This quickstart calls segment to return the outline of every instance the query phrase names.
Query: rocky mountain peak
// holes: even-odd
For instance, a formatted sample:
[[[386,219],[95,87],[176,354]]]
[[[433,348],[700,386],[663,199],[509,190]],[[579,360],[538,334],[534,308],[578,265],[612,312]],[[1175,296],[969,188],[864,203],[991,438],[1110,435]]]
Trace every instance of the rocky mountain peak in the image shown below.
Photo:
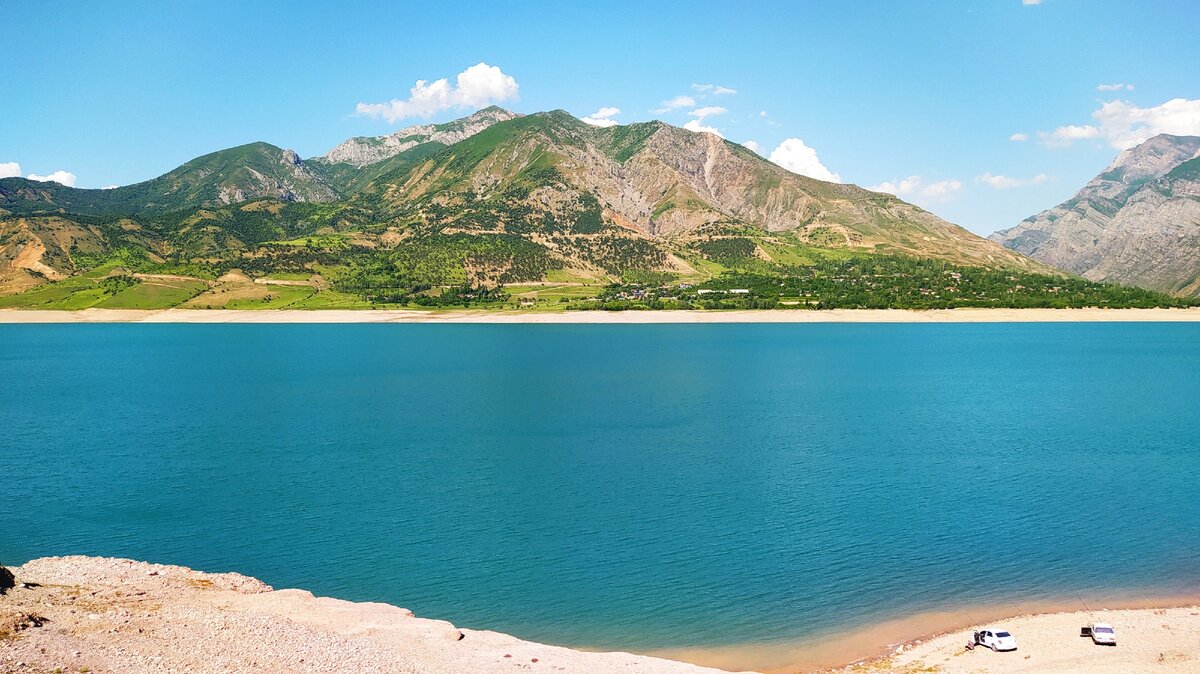
[[[1200,155],[1200,137],[1159,134],[1134,147],[1122,151],[1106,169],[1085,187],[1096,190],[1105,196],[1111,197],[1127,188],[1164,176],[1181,163]]]
[[[385,160],[422,144],[433,142],[449,146],[471,137],[498,122],[506,121],[521,116],[497,106],[490,106],[465,117],[441,124],[425,124],[406,127],[390,134],[381,136],[352,138],[331,149],[321,160],[330,164],[347,163],[359,168]]]
[[[991,239],[1039,261],[1080,274],[1091,280],[1118,282],[1186,296],[1200,295],[1200,193],[1200,171],[1190,169],[1200,156],[1200,137],[1161,134],[1120,153],[1109,166],[1068,201],[1024,220],[1018,226],[992,234]]]

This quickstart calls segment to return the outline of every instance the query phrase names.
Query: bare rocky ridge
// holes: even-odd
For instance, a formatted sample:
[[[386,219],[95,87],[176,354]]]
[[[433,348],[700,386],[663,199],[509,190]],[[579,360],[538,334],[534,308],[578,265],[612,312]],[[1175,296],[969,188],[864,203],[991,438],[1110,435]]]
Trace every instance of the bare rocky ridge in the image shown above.
[[[430,124],[410,126],[387,135],[372,137],[355,137],[341,143],[319,159],[329,163],[348,163],[358,168],[390,158],[421,144],[431,142],[452,145],[480,132],[497,122],[515,118],[518,114],[493,106],[478,111],[469,116],[443,124]]]
[[[180,567],[104,558],[66,557],[35,560],[13,570],[19,585],[0,598],[0,672],[27,674],[61,671],[118,674],[285,672],[296,674],[336,672],[437,674],[533,672],[579,673],[720,674],[718,670],[628,653],[588,653],[528,642],[500,633],[459,628],[447,622],[414,617],[410,611],[386,604],[354,602],[318,597],[301,590],[275,590],[258,580],[237,574],[207,574]]]
[[[1120,154],[1109,167],[1066,202],[1023,221],[1018,226],[992,234],[991,239],[1011,249],[1058,268],[1074,272],[1092,280],[1118,282],[1185,296],[1200,296],[1200,137],[1162,134]]]

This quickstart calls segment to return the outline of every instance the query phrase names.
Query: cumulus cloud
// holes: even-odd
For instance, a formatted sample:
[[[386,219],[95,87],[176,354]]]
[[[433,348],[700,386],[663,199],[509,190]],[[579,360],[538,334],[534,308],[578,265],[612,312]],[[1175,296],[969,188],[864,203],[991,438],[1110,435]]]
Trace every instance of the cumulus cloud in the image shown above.
[[[710,133],[722,138],[725,136],[715,127],[705,125],[698,119],[693,119],[684,124],[682,128],[691,131],[699,133]]]
[[[693,97],[685,95],[680,95],[662,102],[661,106],[654,111],[657,113],[664,113],[687,107],[693,107],[697,103]]]
[[[745,147],[756,153],[761,154],[761,145],[757,141],[751,140],[746,140],[741,144]]]
[[[1111,84],[1100,84],[1095,88],[1099,91],[1104,92],[1125,90],[1130,91],[1134,90],[1134,85],[1126,83],[1115,83]]]
[[[1092,116],[1097,120],[1102,134],[1112,147],[1119,150],[1128,149],[1156,135],[1164,133],[1178,135],[1200,135],[1200,99],[1176,98],[1154,107],[1142,108],[1125,101],[1112,101],[1104,104]]]
[[[518,96],[519,86],[513,77],[503,73],[500,68],[481,62],[459,73],[453,86],[446,77],[430,83],[419,79],[411,89],[407,99],[394,99],[385,103],[357,103],[356,110],[357,114],[384,119],[392,123],[399,120],[414,117],[427,118],[443,110],[475,108],[514,99]]]
[[[53,181],[71,187],[75,186],[77,178],[74,174],[63,170],[59,170],[47,175],[28,174],[26,178],[30,180],[39,181]],[[0,178],[21,177],[21,168],[19,162],[4,162],[0,164]]]
[[[889,193],[898,196],[912,196],[921,197],[925,200],[932,201],[944,200],[960,190],[962,186],[961,181],[953,179],[937,181],[927,184],[920,176],[914,175],[897,181],[888,181],[866,188],[873,191]]]
[[[36,181],[49,181],[56,182],[69,187],[73,187],[76,183],[77,178],[74,174],[66,171],[59,170],[45,176],[33,174],[26,175],[28,179]]]
[[[961,189],[962,183],[957,180],[944,180],[931,183],[921,190],[921,195],[932,200],[938,200],[947,197]]]
[[[825,181],[838,183],[842,182],[841,177],[824,166],[820,160],[816,151],[805,143],[801,138],[787,138],[769,154],[768,160],[794,173]]]
[[[1038,136],[1048,147],[1066,147],[1078,140],[1084,140],[1098,137],[1100,133],[1099,129],[1091,125],[1067,125],[1056,128],[1053,132],[1038,132]]]
[[[1127,101],[1117,100],[1106,102],[1092,114],[1095,124],[1062,126],[1051,132],[1039,132],[1039,138],[1049,147],[1063,147],[1071,145],[1074,141],[1086,139],[1102,139],[1115,149],[1124,150],[1133,147],[1158,134],[1191,135],[1200,135],[1200,99],[1190,99],[1176,98],[1154,107],[1141,107]]]
[[[921,180],[919,176],[912,176],[898,181],[885,181],[873,186],[868,187],[869,190],[888,193],[898,196],[903,196],[913,193],[921,184]]]
[[[1016,142],[1023,142],[1028,140],[1029,136],[1024,133],[1015,133],[1010,136],[1009,140]]]
[[[1022,0],[1022,5],[1027,6],[1040,5],[1043,0]]]
[[[615,107],[602,107],[594,113],[588,116],[582,117],[580,120],[588,124],[599,127],[608,127],[617,125],[619,123],[612,118],[620,113],[620,109]]]
[[[718,106],[706,106],[690,111],[688,115],[695,118],[683,125],[683,128],[694,132],[703,133],[711,133],[722,138],[726,138],[718,128],[703,123],[707,117],[721,115],[727,112],[726,108]]]
[[[706,106],[690,111],[688,115],[695,118],[700,121],[704,120],[707,117],[724,114],[728,111],[726,108],[719,106]]]
[[[1039,174],[1031,178],[1025,179],[1021,179],[1000,175],[994,175],[988,172],[975,177],[975,181],[979,183],[984,184],[994,189],[1000,190],[1033,185],[1037,185],[1045,182],[1050,178],[1045,174]]]
[[[877,185],[873,185],[867,188],[872,192],[886,192],[889,194],[894,194],[898,197],[904,197],[905,194],[910,194],[917,191],[917,189],[920,185],[920,175],[910,175],[903,180],[895,181],[885,180]]]
[[[734,88],[711,84],[692,84],[692,89],[702,95],[710,95],[714,96],[731,95],[738,93]]]

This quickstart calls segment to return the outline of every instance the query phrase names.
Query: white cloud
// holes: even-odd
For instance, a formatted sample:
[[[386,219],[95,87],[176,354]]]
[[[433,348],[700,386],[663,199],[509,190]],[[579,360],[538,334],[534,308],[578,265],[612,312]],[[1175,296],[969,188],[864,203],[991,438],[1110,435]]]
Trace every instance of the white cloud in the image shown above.
[[[727,110],[726,108],[719,106],[707,106],[693,110],[688,113],[689,116],[694,117],[699,121],[703,120],[707,117],[725,114]]]
[[[897,182],[887,181],[866,188],[873,191],[890,193],[896,196],[902,196],[910,194],[916,190],[921,184],[921,180],[919,176],[911,176]]]
[[[1037,5],[1041,4],[1043,0],[1022,0],[1022,5],[1026,6],[1030,6]]]
[[[703,125],[699,119],[693,119],[684,124],[682,128],[691,131],[699,133],[710,133],[724,139],[724,136],[717,128],[709,126]]]
[[[1060,127],[1051,132],[1039,132],[1038,136],[1047,146],[1054,147],[1070,146],[1076,140],[1102,138],[1112,147],[1119,150],[1131,148],[1158,134],[1191,135],[1200,135],[1200,99],[1175,98],[1157,106],[1143,108],[1127,101],[1117,100],[1104,103],[1092,115],[1096,125],[1072,125]]]
[[[715,96],[726,95],[732,95],[738,93],[735,89],[723,86],[711,84],[692,84],[692,89],[697,92],[703,95],[711,95]]]
[[[1029,136],[1024,133],[1015,133],[1010,136],[1009,140],[1016,142],[1023,142],[1028,140]]]
[[[107,190],[111,189],[115,189],[119,187],[119,185],[109,185],[102,188],[103,189]]]
[[[1066,147],[1078,140],[1084,140],[1098,137],[1100,133],[1099,129],[1091,125],[1069,125],[1057,127],[1053,132],[1038,132],[1039,139],[1049,147]]]
[[[72,188],[76,183],[77,178],[74,174],[66,171],[59,170],[45,176],[30,174],[26,176],[28,179],[36,181],[53,181]]]
[[[519,91],[519,86],[513,77],[503,73],[500,68],[482,62],[468,68],[457,75],[455,85],[451,85],[446,77],[431,83],[420,79],[410,90],[410,96],[407,100],[394,99],[386,103],[358,103],[355,109],[358,114],[384,119],[392,123],[405,118],[416,117],[428,118],[441,111],[452,109],[476,108],[517,98]]]
[[[54,181],[70,187],[75,186],[77,178],[74,174],[63,170],[59,170],[47,175],[28,174],[26,178],[30,180],[39,181]],[[21,168],[19,162],[4,162],[0,164],[0,178],[21,177]]]
[[[866,188],[873,191],[890,193],[896,196],[917,196],[929,201],[935,201],[944,200],[960,190],[962,186],[961,181],[953,179],[937,181],[928,184],[919,176],[913,175],[895,182],[888,181]]]
[[[741,144],[745,147],[756,153],[761,154],[761,145],[757,141],[751,140],[746,140]]]
[[[1000,175],[994,175],[988,172],[975,177],[975,181],[986,185],[994,189],[1007,189],[1032,185],[1037,185],[1045,182],[1050,178],[1045,174],[1039,174],[1031,178],[1025,179],[1021,179]]]
[[[778,165],[794,173],[825,181],[838,183],[842,182],[841,177],[824,166],[821,162],[815,150],[807,145],[801,138],[787,138],[770,153],[769,160]]]
[[[932,200],[937,200],[949,197],[951,194],[960,190],[962,186],[961,182],[957,180],[945,180],[932,183],[924,187],[921,191],[921,195]]]
[[[1096,87],[1097,91],[1105,92],[1112,91],[1118,91],[1122,90],[1131,91],[1135,89],[1134,85],[1126,83],[1115,83],[1111,84],[1100,84]]]
[[[711,133],[725,139],[724,134],[716,127],[703,124],[706,117],[721,115],[727,112],[726,108],[718,106],[706,106],[690,111],[688,115],[695,118],[684,124],[682,128],[695,132],[702,133]]]
[[[590,125],[601,127],[607,127],[614,126],[618,124],[617,120],[610,119],[620,113],[620,109],[615,107],[602,107],[594,113],[588,116],[580,118],[580,120]]]
[[[668,112],[682,108],[695,106],[696,102],[692,96],[680,95],[662,102],[661,107],[655,110],[656,113],[661,113]]]
[[[1200,99],[1175,98],[1155,107],[1142,108],[1125,101],[1112,101],[1104,104],[1091,116],[1098,121],[1101,132],[1112,147],[1119,150],[1128,149],[1156,135],[1164,133],[1178,135],[1200,135]]]

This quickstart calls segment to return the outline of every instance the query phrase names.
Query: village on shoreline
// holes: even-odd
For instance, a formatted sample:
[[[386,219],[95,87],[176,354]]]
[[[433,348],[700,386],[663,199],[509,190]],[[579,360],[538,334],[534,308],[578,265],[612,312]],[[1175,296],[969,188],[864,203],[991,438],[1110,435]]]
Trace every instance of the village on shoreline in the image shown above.
[[[1112,309],[1092,308],[1068,309],[1020,308],[975,309],[971,308],[919,310],[893,309],[838,309],[816,310],[784,309],[745,310],[660,310],[535,312],[525,311],[383,309],[341,310],[337,309],[289,310],[174,309],[156,310],[122,309],[47,310],[33,309],[0,309],[0,324],[39,323],[398,323],[597,324],[780,323],[989,323],[1052,322],[1200,322],[1200,307],[1185,308]]]

